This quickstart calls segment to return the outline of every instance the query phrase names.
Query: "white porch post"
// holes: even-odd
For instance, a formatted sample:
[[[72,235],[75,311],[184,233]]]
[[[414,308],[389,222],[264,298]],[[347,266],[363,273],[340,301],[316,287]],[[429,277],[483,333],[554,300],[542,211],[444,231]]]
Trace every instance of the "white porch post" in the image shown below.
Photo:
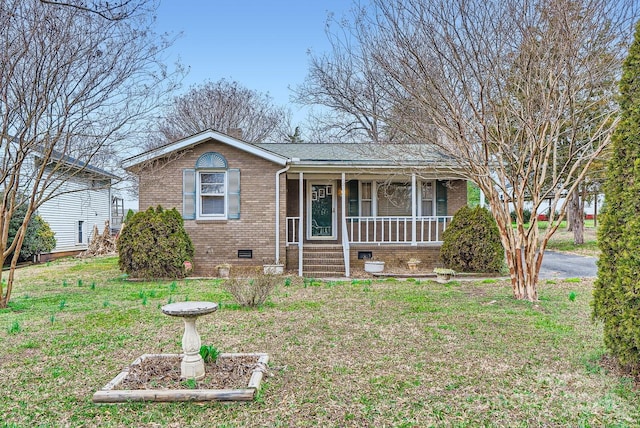
[[[486,204],[485,195],[483,191],[481,189],[480,191],[480,198],[479,205],[484,208]]]
[[[345,268],[345,276],[350,277],[349,242],[347,234],[346,219],[346,175],[344,171],[341,174],[341,202],[342,210],[340,221],[340,229],[342,233],[343,253]]]
[[[298,238],[299,242],[298,244],[299,254],[299,264],[298,268],[299,272],[299,276],[303,276],[303,252],[304,230],[304,195],[303,176],[303,172],[299,172],[299,234]]]
[[[344,223],[346,215],[346,189],[345,187],[346,183],[346,179],[345,174],[343,171],[341,174],[341,190],[342,188],[341,197],[341,207],[342,211],[340,220],[341,222],[340,228],[343,223]]]
[[[411,246],[417,246],[416,215],[417,217],[417,191],[416,186],[417,182],[415,173],[412,173],[411,180],[412,197],[411,198],[412,202],[411,207],[412,205],[412,220],[411,218],[412,223]]]

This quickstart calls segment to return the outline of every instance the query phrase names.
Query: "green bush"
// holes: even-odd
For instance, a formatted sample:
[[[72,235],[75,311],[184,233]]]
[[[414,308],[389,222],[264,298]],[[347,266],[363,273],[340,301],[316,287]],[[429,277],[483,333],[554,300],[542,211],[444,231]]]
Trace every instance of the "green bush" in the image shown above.
[[[31,259],[34,255],[51,252],[55,248],[56,244],[55,234],[51,229],[48,223],[40,216],[37,215],[32,217],[28,225],[26,234],[20,253],[20,258],[24,260]]]
[[[34,255],[51,252],[55,248],[56,244],[55,234],[51,229],[48,223],[38,215],[33,215],[28,223],[25,235],[20,252],[19,261],[24,261],[31,260]],[[24,219],[26,214],[26,205],[23,204],[16,209],[11,218],[9,226],[8,240],[9,246],[13,242],[14,238]],[[5,260],[10,263],[11,256]]]
[[[504,262],[504,251],[497,226],[493,217],[487,209],[480,207],[470,208],[465,206],[456,213],[452,221],[442,235],[443,239],[440,256],[445,266],[456,271],[469,272],[500,272]]]
[[[640,87],[637,82],[640,71],[640,24],[637,25],[635,38],[624,65],[620,86],[620,121],[612,138],[612,149],[609,161],[604,189],[606,204],[599,219],[598,242],[601,252],[598,263],[598,277],[594,285],[593,298],[593,317],[603,322],[604,341],[607,348],[620,363],[640,374],[640,289],[638,279],[640,268],[640,219],[637,214],[640,210],[640,127]]]
[[[132,219],[135,214],[135,212],[131,209],[130,208],[127,212],[127,213],[123,222],[124,223],[126,224],[127,223]]]
[[[529,223],[531,218],[532,213],[531,212],[531,211],[526,209],[524,210],[523,211],[523,217],[524,223]],[[517,218],[516,212],[515,211],[511,211],[510,214],[512,222],[516,222]]]
[[[184,262],[193,260],[194,250],[193,245],[184,228],[183,219],[176,209],[164,210],[159,205],[157,209],[151,208],[133,215],[121,232],[117,243],[120,269],[132,277],[149,279],[154,278],[183,278],[186,272]]]

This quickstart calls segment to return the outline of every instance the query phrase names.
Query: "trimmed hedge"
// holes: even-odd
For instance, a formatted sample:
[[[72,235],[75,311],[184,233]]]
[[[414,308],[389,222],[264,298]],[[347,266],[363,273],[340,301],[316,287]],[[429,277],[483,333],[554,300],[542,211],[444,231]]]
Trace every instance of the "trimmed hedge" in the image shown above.
[[[640,22],[636,28],[635,38],[623,67],[622,77],[620,83],[620,111],[621,119],[612,138],[612,153],[608,166],[607,176],[604,189],[606,203],[600,219],[600,225],[598,231],[598,241],[601,252],[598,263],[598,277],[595,283],[592,303],[594,319],[603,320],[604,341],[606,346],[622,365],[628,366],[636,372],[640,372],[640,219],[638,215],[640,211],[640,130],[640,88],[638,77],[640,73]]]
[[[120,235],[117,244],[119,255],[119,268],[132,277],[149,279],[156,278],[183,278],[186,274],[184,262],[193,260],[194,250],[193,245],[184,228],[184,223],[180,214],[176,209],[164,210],[159,205],[156,210],[152,207],[145,211],[137,213],[130,218]]]
[[[456,213],[452,221],[443,234],[443,244],[441,248],[440,257],[446,267],[457,271],[468,272],[498,272],[502,269],[504,262],[504,250],[496,223],[492,215],[487,209],[480,207],[470,208],[465,206]]]

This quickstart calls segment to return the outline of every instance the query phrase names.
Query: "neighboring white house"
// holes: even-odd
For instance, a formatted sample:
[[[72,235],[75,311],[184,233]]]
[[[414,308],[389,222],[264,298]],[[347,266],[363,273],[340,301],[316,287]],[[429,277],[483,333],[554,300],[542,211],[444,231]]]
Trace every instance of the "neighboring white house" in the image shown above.
[[[76,165],[84,169],[80,172],[76,171],[72,177],[67,177],[56,191],[55,196],[45,202],[38,208],[37,212],[49,225],[55,234],[56,246],[51,253],[60,255],[67,253],[71,254],[86,250],[92,238],[94,225],[98,227],[99,234],[103,231],[106,221],[113,224],[112,213],[113,205],[121,204],[122,199],[112,194],[111,181],[119,177],[91,165],[86,166],[71,158],[69,165]],[[116,217],[115,221],[120,224],[122,219]]]

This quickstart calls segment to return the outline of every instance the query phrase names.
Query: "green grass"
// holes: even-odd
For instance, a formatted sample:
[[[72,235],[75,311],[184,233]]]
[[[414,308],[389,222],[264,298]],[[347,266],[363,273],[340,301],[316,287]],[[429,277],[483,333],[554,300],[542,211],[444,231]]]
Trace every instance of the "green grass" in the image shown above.
[[[559,239],[553,240],[553,239],[548,242],[547,249],[550,250],[572,252],[587,252],[597,254],[599,250],[598,244],[596,240],[585,241],[584,244],[576,245],[572,239]]]
[[[549,226],[550,223],[547,221],[538,221],[537,224],[538,224],[538,228],[542,230],[546,230]],[[586,228],[594,229],[594,224],[594,220],[585,220],[584,224]],[[566,220],[563,220],[560,224],[559,230],[564,229],[566,229],[567,225],[567,224]],[[525,223],[523,227],[527,228],[531,225],[529,223]],[[514,223],[512,223],[513,227],[517,225]]]
[[[279,287],[265,306],[257,310],[240,309],[217,280],[125,282],[113,257],[91,261],[62,261],[19,270],[10,310],[0,311],[0,403],[3,426],[87,426],[318,426],[341,427],[382,426],[640,426],[640,393],[629,378],[618,375],[600,363],[604,355],[601,326],[590,321],[591,281],[541,283],[539,303],[512,300],[510,285],[504,281],[450,283],[360,280],[330,283],[293,278]],[[181,352],[182,321],[163,315],[159,307],[168,302],[188,299],[221,302],[220,310],[197,320],[202,342],[225,352],[267,352],[271,355],[270,372],[256,401],[240,405],[179,403],[96,406],[91,401],[92,394],[143,353]],[[68,286],[82,280],[83,287]]]

